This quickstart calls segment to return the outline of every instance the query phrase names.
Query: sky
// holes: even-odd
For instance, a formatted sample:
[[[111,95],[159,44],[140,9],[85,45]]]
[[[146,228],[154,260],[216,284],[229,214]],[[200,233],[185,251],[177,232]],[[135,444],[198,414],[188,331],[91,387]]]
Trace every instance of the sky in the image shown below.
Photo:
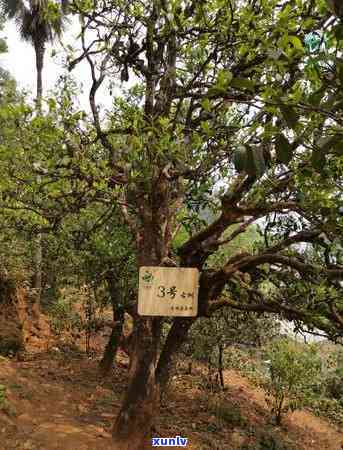
[[[36,79],[35,56],[33,46],[19,38],[18,31],[13,22],[8,22],[5,27],[0,36],[6,38],[8,48],[8,52],[0,56],[0,66],[9,71],[16,80],[19,88],[25,89],[34,99],[36,87]],[[62,60],[63,50],[60,44],[56,43],[54,46],[48,45],[45,56],[43,75],[43,87],[46,94],[53,89],[58,79],[65,71],[63,67]],[[86,63],[80,63],[72,72],[73,76],[85,87],[89,86],[90,82],[90,74]],[[63,41],[64,45],[70,44],[75,45],[78,28],[78,21],[73,21],[63,36]],[[80,95],[78,99],[81,108],[89,111],[87,92],[85,88],[85,93]],[[110,106],[110,98],[103,93],[99,92],[98,101],[105,106]],[[51,55],[53,47],[58,54],[53,58]]]
[[[5,27],[3,34],[6,39],[9,52],[0,57],[0,61],[2,66],[11,73],[11,74],[16,80],[20,88],[23,88],[33,94],[35,90],[36,79],[35,62],[34,50],[30,44],[18,38],[18,32],[13,23],[8,23]],[[50,50],[49,48],[46,60],[46,67],[43,73],[43,82],[45,87],[52,88],[57,78],[57,73],[61,70],[58,66],[52,62],[49,56]]]

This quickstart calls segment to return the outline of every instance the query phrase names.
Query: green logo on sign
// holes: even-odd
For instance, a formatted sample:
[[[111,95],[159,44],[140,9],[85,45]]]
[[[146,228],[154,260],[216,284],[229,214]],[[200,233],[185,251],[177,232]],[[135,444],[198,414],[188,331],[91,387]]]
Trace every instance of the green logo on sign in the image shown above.
[[[154,278],[152,273],[147,270],[146,270],[143,276],[142,275],[142,280],[148,283],[151,283],[152,282]]]

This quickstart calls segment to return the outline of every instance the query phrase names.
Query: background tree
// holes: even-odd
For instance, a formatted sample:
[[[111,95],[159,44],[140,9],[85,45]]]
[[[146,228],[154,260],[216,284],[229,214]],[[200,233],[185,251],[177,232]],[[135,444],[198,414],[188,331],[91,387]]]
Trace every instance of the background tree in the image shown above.
[[[13,223],[8,215],[4,214],[2,218],[1,223],[0,244],[1,242],[0,260],[0,264],[5,271],[15,280],[23,280],[30,272],[29,268],[30,246],[27,241],[27,237],[12,225]],[[9,116],[9,112],[11,108],[17,108],[22,102],[24,97],[22,93],[18,90],[16,81],[12,76],[5,68],[0,66],[0,106],[2,123],[6,122]],[[3,126],[0,138],[0,147],[5,145],[7,133]],[[6,39],[0,38],[0,53],[7,51]],[[14,121],[10,121],[9,126],[14,130],[16,125]],[[0,31],[2,30],[5,18],[1,18],[0,27]],[[3,179],[2,194],[6,187],[6,180]],[[6,199],[6,193],[1,199]]]
[[[91,205],[90,208],[85,209],[78,219],[69,225],[69,238],[65,236],[64,241],[71,244],[69,251],[73,256],[71,272],[84,279],[85,283],[93,288],[95,300],[103,307],[110,306],[113,317],[111,325],[112,331],[99,366],[101,376],[107,376],[111,370],[117,350],[121,346],[127,350],[127,342],[123,332],[125,317],[125,312],[132,314],[132,309],[137,292],[137,281],[135,255],[131,237],[125,224],[119,220],[114,207],[110,205],[107,209],[100,205]]]
[[[64,20],[63,16],[67,11],[68,5],[68,1],[63,1],[59,4],[46,0],[31,0],[27,3],[21,0],[1,0],[0,4],[1,10],[5,18],[14,19],[18,27],[21,38],[33,45],[35,51],[37,76],[36,91],[36,95],[38,110],[40,110],[40,106],[43,93],[42,74],[46,44],[53,42],[55,38],[61,36],[63,30]]]
[[[214,384],[213,369],[217,370],[218,378],[221,388],[225,387],[223,372],[225,366],[227,351],[231,346],[238,345],[250,348],[258,348],[279,334],[280,324],[271,318],[265,315],[258,315],[250,312],[246,313],[235,312],[227,309],[218,311],[210,318],[202,318],[196,322],[190,331],[186,346],[186,355],[201,361],[207,363],[209,371],[208,383]]]
[[[62,0],[61,4],[52,2],[48,0],[31,0],[27,3],[21,0],[1,0],[0,5],[0,10],[6,18],[14,19],[18,27],[21,38],[33,45],[35,53],[37,77],[36,90],[36,96],[37,110],[40,115],[43,92],[42,74],[46,44],[54,41],[55,37],[61,36],[63,29],[64,20],[63,15],[67,12],[68,0]],[[35,248],[34,255],[35,269],[34,273],[33,286],[36,291],[38,304],[40,299],[42,278],[42,252],[41,237],[39,233],[37,236],[37,244]]]

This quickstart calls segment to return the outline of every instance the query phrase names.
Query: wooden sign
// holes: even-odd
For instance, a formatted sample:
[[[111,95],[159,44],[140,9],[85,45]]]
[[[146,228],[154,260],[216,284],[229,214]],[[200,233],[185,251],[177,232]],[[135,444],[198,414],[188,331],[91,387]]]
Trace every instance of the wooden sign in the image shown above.
[[[198,293],[199,273],[198,269],[190,268],[149,267],[140,267],[139,277],[138,313],[141,315],[158,316],[175,316],[188,317],[197,315],[198,301]]]

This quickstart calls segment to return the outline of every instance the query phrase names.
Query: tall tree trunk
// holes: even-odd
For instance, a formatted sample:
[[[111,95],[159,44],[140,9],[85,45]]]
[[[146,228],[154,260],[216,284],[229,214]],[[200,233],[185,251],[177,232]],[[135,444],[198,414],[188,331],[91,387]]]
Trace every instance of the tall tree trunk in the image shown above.
[[[36,59],[36,71],[37,75],[36,90],[36,97],[37,111],[40,115],[42,111],[42,104],[43,88],[42,77],[44,58],[45,51],[45,47],[44,43],[39,38],[34,44]]]
[[[158,414],[160,403],[160,393],[168,381],[172,362],[172,357],[177,351],[185,340],[189,329],[195,318],[176,318],[158,359],[162,322],[161,318],[141,317],[135,314],[130,358],[129,383],[121,408],[115,422],[112,434],[116,450],[143,450],[151,448],[151,431],[154,419]],[[156,252],[155,247],[166,250],[158,244],[154,245],[155,234],[145,230],[145,238],[143,254],[139,258],[139,266],[146,265],[161,265],[165,251]]]
[[[158,413],[160,398],[160,382],[156,372],[161,333],[162,321],[161,317],[141,317],[135,315],[134,320],[133,343],[130,358],[129,383],[122,405],[113,428],[113,441],[117,450],[143,450],[151,448],[151,430],[154,418]],[[172,236],[170,229],[173,217],[176,213],[176,209],[171,211],[171,196],[170,181],[163,172],[156,169],[153,177],[151,197],[146,201],[139,196],[137,207],[141,214],[140,223],[137,228],[137,256],[138,266],[159,266],[167,261],[170,250]],[[169,361],[167,355],[162,359]]]
[[[186,339],[188,331],[194,321],[194,318],[176,318],[169,333],[157,363],[158,345],[160,339],[161,323],[160,319],[137,318],[138,323],[135,330],[134,345],[130,363],[130,383],[122,407],[113,429],[113,438],[118,450],[142,450],[151,448],[150,435],[154,417],[158,414],[161,390],[165,388],[170,376],[170,371],[174,355]]]
[[[158,414],[159,396],[159,391],[155,373],[161,330],[161,318],[141,318],[136,318],[135,325],[133,350],[131,356],[130,378],[129,383],[123,403],[114,425],[113,432],[113,438],[116,450],[143,450],[151,448],[151,430],[154,416]]]
[[[39,314],[40,306],[40,302],[42,286],[42,242],[41,233],[38,233],[35,241],[35,245],[33,258],[34,266],[33,287],[35,290],[35,310],[36,314]],[[44,41],[43,43],[39,38],[34,44],[36,60],[37,83],[36,88],[36,98],[37,114],[40,115],[42,111],[42,98],[43,94],[42,75],[44,58],[45,48]]]
[[[151,448],[151,429],[155,415],[158,414],[159,400],[159,392],[156,377],[156,369],[161,333],[162,322],[161,318],[146,317],[138,316],[135,312],[134,320],[130,359],[129,382],[121,408],[114,424],[112,435],[116,450],[143,450]],[[161,259],[155,248],[161,246],[156,241],[156,233],[151,232],[151,224],[148,224],[143,231],[138,254],[138,266],[159,265]]]

